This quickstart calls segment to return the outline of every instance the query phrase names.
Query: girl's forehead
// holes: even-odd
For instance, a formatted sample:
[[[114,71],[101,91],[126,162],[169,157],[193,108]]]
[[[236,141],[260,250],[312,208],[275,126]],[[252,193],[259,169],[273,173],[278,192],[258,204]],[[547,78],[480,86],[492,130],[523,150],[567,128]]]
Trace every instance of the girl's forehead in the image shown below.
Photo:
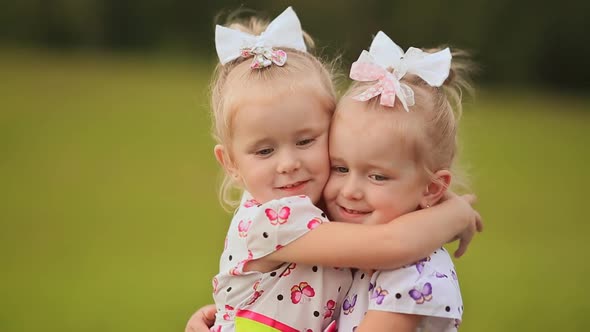
[[[295,91],[305,91],[310,93],[325,94],[330,94],[324,86],[318,76],[313,74],[305,75],[301,73],[282,72],[278,70],[275,72],[267,71],[267,69],[257,70],[249,70],[253,72],[247,72],[242,75],[237,75],[229,76],[225,86],[225,90],[229,96],[236,98],[247,98],[252,95],[259,96],[265,96],[269,98],[279,97],[287,93],[291,93]]]
[[[384,153],[388,155],[387,151],[402,151],[411,152],[415,150],[417,144],[424,134],[420,126],[420,122],[417,117],[402,110],[392,109],[375,109],[367,108],[364,102],[351,100],[347,101],[343,101],[339,104],[332,122],[330,141],[330,147],[336,147],[341,146],[344,148],[348,145],[364,145],[366,149],[370,149],[377,150],[383,148],[380,153]]]

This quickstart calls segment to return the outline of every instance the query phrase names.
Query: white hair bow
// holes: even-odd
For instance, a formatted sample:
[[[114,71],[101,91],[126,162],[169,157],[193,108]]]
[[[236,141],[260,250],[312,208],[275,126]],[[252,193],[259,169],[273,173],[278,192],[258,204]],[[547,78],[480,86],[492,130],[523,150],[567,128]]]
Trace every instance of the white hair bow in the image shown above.
[[[369,52],[363,50],[357,61],[352,64],[350,75],[351,79],[358,81],[379,81],[374,85],[353,99],[366,101],[381,94],[380,104],[386,106],[393,107],[396,95],[402,104],[405,110],[409,111],[408,107],[415,104],[413,90],[407,85],[399,81],[407,73],[417,75],[432,86],[441,86],[449,74],[452,55],[448,48],[431,54],[414,47],[410,47],[405,54],[401,48],[397,45],[383,32],[379,31],[371,44]]]
[[[256,36],[240,31],[217,25],[215,33],[215,43],[218,56],[222,65],[241,57],[246,57],[255,56],[251,68],[259,68],[268,66],[274,63],[280,66],[284,65],[288,54],[281,50],[275,50],[276,47],[287,47],[302,51],[306,51],[302,28],[299,20],[292,7],[288,7],[285,11],[275,18],[261,34]]]

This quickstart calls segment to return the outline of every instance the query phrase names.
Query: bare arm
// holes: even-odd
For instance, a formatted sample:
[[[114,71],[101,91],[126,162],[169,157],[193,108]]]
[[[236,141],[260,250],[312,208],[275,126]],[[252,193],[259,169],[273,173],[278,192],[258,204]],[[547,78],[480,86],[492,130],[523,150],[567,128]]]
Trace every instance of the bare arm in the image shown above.
[[[377,225],[362,225],[334,222],[322,224],[315,229],[270,255],[248,263],[248,270],[267,271],[284,262],[293,262],[306,264],[345,267],[353,267],[365,269],[394,269],[414,262],[428,255],[458,235],[461,241],[471,241],[481,217],[470,207],[476,198],[470,194],[462,197],[454,197],[434,207],[406,214],[387,224]]]
[[[423,317],[418,315],[396,313],[394,312],[376,311],[370,310],[364,317],[356,332],[393,332],[391,331],[400,332],[414,332]]]

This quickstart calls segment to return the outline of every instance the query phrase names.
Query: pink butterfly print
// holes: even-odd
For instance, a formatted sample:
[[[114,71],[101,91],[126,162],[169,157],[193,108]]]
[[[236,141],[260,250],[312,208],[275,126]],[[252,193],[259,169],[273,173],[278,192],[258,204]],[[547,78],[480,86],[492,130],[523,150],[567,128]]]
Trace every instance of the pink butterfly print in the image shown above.
[[[374,299],[377,304],[380,305],[382,304],[384,299],[389,293],[387,290],[383,289],[379,286],[380,287],[375,287],[370,297],[370,299]]]
[[[284,277],[290,275],[292,271],[296,268],[296,263],[290,263],[285,270],[281,273],[280,277]]]
[[[215,326],[210,329],[211,332],[221,332],[221,326],[219,325],[217,326]]]
[[[414,299],[417,304],[422,304],[427,301],[430,301],[432,298],[432,285],[429,283],[427,283],[423,286],[421,291],[415,288],[409,291],[409,295]]]
[[[250,199],[246,201],[243,206],[246,208],[255,207],[253,206],[258,206],[262,205],[256,200],[254,199]]]
[[[322,220],[321,219],[316,217],[309,221],[307,225],[307,228],[311,230],[319,226],[322,222]]]
[[[291,299],[292,303],[296,304],[306,297],[311,298],[315,296],[315,290],[306,282],[300,282],[298,285],[294,285],[291,289]]]
[[[235,267],[231,268],[229,272],[231,276],[232,275],[238,275],[242,274],[245,264],[251,260],[252,260],[253,256],[251,250],[248,250],[248,257],[244,260],[240,261]]]
[[[214,294],[216,294],[218,290],[218,280],[215,276],[212,281],[213,286],[213,290]]]
[[[325,311],[324,315],[324,319],[332,317],[334,313],[336,305],[336,302],[333,300],[328,300],[325,307],[324,306]]]
[[[250,299],[246,304],[249,305],[253,304],[262,294],[265,291],[263,290],[258,291],[258,287],[260,284],[261,280],[259,279],[254,283],[252,288],[253,288],[254,291],[253,294]]]
[[[239,237],[244,238],[246,237],[249,229],[252,223],[252,221],[251,220],[246,223],[244,220],[241,220],[238,225],[238,229]]]
[[[272,226],[273,225],[277,225],[286,223],[289,217],[291,212],[290,208],[285,206],[280,209],[278,213],[275,210],[268,208],[264,211]]]
[[[231,320],[233,315],[234,307],[227,305],[225,305],[225,309],[226,311],[223,316],[223,319],[228,321]]]
[[[347,296],[344,301],[342,307],[344,314],[347,315],[353,312],[355,307],[357,298],[357,294],[356,294],[351,298],[350,298]]]
[[[278,244],[280,245],[276,245],[275,248],[276,252],[277,251],[284,247],[285,246]]]
[[[264,290],[259,290],[261,291],[255,290],[254,291],[254,292],[250,299],[249,300],[246,304],[246,305],[250,305],[254,303],[257,299],[261,297],[261,296],[264,292]]]

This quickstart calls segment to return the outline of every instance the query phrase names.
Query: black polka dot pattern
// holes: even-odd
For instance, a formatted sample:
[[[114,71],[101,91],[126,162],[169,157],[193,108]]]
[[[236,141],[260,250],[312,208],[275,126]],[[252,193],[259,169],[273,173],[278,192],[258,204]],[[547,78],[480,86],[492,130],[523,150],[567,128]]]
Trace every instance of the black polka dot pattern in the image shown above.
[[[313,272],[317,272],[318,271],[318,267],[317,266],[313,266],[312,269]]]
[[[282,296],[284,295],[279,294],[277,297],[278,300],[281,301],[282,301],[284,297]]]
[[[232,289],[232,287],[229,287],[225,290],[228,292],[230,292]]]
[[[264,232],[263,235],[264,238],[268,238],[268,236],[269,236],[267,232]]]
[[[229,255],[229,261],[232,261],[233,258],[232,255]]]
[[[395,295],[396,299],[399,299],[403,296],[399,293],[398,293]]]
[[[276,276],[277,272],[276,274],[276,271],[274,271],[270,273],[271,278],[272,277]]]
[[[320,313],[318,311],[314,311],[313,315],[316,317],[319,317]]]
[[[450,312],[451,308],[448,306],[446,306],[445,309],[446,312]]]
[[[323,213],[320,215],[324,218],[326,218],[326,214],[324,213]]]

